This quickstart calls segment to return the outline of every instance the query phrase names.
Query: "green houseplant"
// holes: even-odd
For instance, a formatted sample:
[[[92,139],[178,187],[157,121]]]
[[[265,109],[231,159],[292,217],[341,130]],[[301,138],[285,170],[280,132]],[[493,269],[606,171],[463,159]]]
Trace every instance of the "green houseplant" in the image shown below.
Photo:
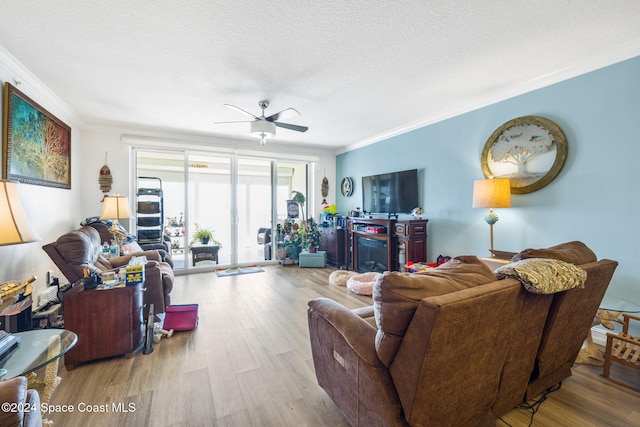
[[[304,205],[306,201],[306,198],[301,192],[293,190],[291,194],[293,195],[292,200],[296,202],[300,207],[300,213],[302,217],[303,221],[305,219],[304,210]]]
[[[213,230],[206,228],[201,228],[196,225],[196,230],[192,237],[192,243],[199,242],[203,244],[207,244],[211,243],[218,246],[222,249],[222,244],[214,238]]]
[[[309,218],[306,222],[305,227],[305,231],[303,237],[304,241],[303,243],[306,249],[308,249],[310,253],[315,253],[320,246],[320,241],[321,237],[316,223],[313,218]]]

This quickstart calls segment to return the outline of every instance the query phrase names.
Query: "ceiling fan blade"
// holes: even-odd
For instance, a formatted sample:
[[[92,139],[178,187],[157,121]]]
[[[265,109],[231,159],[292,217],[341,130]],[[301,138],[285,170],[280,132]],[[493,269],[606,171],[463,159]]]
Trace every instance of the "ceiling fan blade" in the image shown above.
[[[296,109],[292,108],[288,108],[265,118],[265,120],[272,122],[274,122],[279,119],[281,119],[302,115]]]
[[[278,127],[284,128],[300,132],[304,132],[308,130],[308,127],[304,126],[301,126],[287,123],[277,122],[272,122]]]
[[[220,124],[237,123],[248,123],[256,121],[254,120],[245,120],[241,121],[230,121],[218,122],[214,122],[214,124]]]
[[[226,106],[230,108],[234,109],[250,116],[256,119],[260,119],[259,117],[245,110],[233,105],[229,104],[223,104]]]

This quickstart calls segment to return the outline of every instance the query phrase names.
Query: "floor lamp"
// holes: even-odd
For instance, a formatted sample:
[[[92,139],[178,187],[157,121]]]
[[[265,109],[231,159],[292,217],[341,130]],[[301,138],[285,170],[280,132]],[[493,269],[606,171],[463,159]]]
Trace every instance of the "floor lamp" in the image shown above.
[[[118,220],[132,218],[132,214],[129,205],[128,198],[115,193],[114,195],[105,197],[103,201],[103,209],[100,218],[102,220],[112,220],[111,232],[113,233],[119,252],[118,257],[122,252],[122,244],[127,234],[118,227]]]
[[[493,257],[494,244],[493,246],[493,226],[499,219],[498,215],[493,212],[493,208],[506,208],[511,207],[511,199],[510,180],[507,178],[493,178],[495,179],[478,180],[474,181],[473,204],[473,208],[489,208],[489,212],[484,218],[489,225],[490,229],[490,249]]]

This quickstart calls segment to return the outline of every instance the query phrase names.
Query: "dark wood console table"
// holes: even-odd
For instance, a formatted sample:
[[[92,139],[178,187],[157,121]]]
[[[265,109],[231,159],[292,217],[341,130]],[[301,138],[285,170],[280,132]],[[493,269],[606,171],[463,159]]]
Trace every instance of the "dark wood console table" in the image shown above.
[[[402,220],[383,218],[371,218],[349,217],[347,221],[347,245],[349,258],[348,265],[349,270],[364,272],[369,271],[395,271],[402,270],[407,261],[420,262],[427,262],[427,220]]]

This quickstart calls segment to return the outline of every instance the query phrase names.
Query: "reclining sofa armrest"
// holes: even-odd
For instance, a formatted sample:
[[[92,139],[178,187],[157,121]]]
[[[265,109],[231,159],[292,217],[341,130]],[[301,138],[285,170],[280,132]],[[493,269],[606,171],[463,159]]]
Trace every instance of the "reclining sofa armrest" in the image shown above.
[[[375,344],[376,330],[369,325],[362,317],[340,304],[328,298],[320,298],[309,301],[309,311],[314,311],[322,318],[328,322],[341,334],[345,341],[358,355],[363,360],[369,364],[374,366],[383,365],[376,353]]]

